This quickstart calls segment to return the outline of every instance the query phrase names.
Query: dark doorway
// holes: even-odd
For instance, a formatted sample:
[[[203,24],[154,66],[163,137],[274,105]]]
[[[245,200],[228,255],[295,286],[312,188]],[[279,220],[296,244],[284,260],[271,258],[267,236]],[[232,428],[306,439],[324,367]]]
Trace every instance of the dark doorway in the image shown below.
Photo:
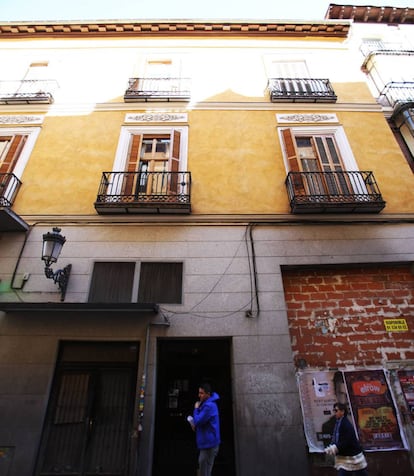
[[[130,448],[134,399],[136,388],[136,376],[139,345],[135,343],[68,342],[61,345],[41,442],[36,474],[40,476],[66,475],[77,476],[105,474],[105,476],[126,476],[130,471],[129,455],[134,451]]]
[[[157,364],[158,368],[153,471],[152,476],[163,476],[167,474],[185,476],[196,476],[198,455],[195,440],[195,435],[186,419],[193,411],[194,403],[198,398],[198,385],[204,381],[209,381],[220,397],[219,404],[222,443],[213,470],[213,476],[234,476],[234,446],[231,371],[231,341],[227,339],[207,340],[158,340]]]

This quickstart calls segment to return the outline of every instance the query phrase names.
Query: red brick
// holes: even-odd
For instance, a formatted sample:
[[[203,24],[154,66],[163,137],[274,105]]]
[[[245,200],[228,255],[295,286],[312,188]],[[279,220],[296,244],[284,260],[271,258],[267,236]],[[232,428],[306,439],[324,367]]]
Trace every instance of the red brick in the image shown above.
[[[320,366],[337,366],[339,361],[342,365],[348,364],[361,365],[381,363],[382,355],[380,348],[396,348],[387,355],[388,359],[402,358],[403,354],[408,359],[414,359],[414,351],[409,351],[414,337],[414,305],[413,301],[414,277],[411,273],[407,264],[400,266],[376,266],[334,270],[315,270],[311,272],[304,270],[284,273],[283,278],[291,286],[302,286],[302,289],[317,289],[309,294],[294,293],[294,298],[286,293],[287,312],[290,325],[294,324],[295,328],[290,334],[295,337],[294,351],[306,358],[309,365]],[[397,318],[401,317],[400,310],[405,314],[410,327],[409,333],[386,333],[383,323],[384,315]],[[322,334],[321,328],[315,325],[318,321],[322,321],[328,316],[338,318],[335,330],[336,342],[331,334]],[[298,302],[305,306],[301,309],[292,309]],[[316,317],[312,322],[311,317]]]

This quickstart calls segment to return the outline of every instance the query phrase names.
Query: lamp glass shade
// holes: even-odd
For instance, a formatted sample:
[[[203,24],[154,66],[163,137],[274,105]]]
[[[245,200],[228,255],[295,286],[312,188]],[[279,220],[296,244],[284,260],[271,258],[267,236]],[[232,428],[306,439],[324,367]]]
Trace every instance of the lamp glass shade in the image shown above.
[[[47,267],[56,262],[60,255],[63,245],[67,239],[60,234],[60,228],[53,228],[53,232],[49,232],[43,235],[42,259],[45,263]]]

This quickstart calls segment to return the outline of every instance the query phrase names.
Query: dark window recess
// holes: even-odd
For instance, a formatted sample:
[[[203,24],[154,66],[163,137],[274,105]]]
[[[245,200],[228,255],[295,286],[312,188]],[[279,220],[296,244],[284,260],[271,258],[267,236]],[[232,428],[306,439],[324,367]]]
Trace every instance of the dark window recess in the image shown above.
[[[157,262],[143,262],[141,264],[138,299],[138,302],[171,303],[182,303],[182,263],[172,262],[173,263]]]
[[[96,262],[94,266],[88,302],[118,302],[120,303],[131,302],[133,284],[135,268],[135,262]]]

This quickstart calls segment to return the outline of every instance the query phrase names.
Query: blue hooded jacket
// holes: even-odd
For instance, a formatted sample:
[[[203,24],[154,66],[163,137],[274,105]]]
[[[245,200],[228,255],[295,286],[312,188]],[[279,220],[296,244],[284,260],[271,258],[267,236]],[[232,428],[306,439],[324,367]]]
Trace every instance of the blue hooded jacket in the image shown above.
[[[193,415],[196,432],[196,441],[198,449],[206,449],[215,447],[220,444],[220,431],[219,414],[216,402],[219,398],[217,393],[213,392],[211,396],[201,404],[199,408],[195,409]]]

